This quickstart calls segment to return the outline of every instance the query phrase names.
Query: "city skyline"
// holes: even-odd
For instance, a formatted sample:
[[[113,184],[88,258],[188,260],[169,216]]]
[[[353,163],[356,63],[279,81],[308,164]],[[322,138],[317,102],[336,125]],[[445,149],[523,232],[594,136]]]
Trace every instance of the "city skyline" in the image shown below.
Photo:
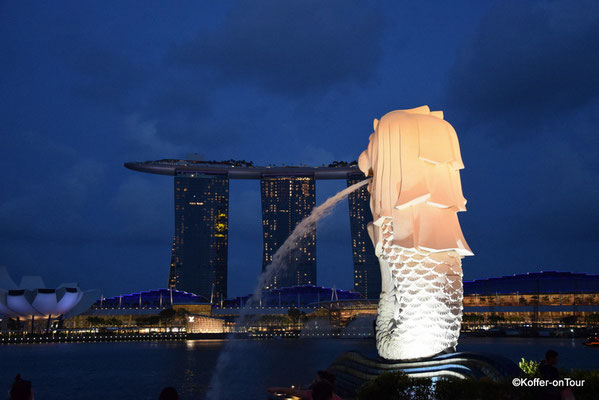
[[[599,269],[593,251],[599,241],[599,192],[594,183],[599,181],[599,73],[599,27],[596,22],[599,6],[596,2],[496,1],[485,2],[407,3],[382,0],[372,4],[332,0],[325,3],[308,1],[290,3],[273,1],[166,4],[152,1],[144,8],[125,2],[110,6],[68,1],[58,8],[48,4],[6,3],[0,14],[0,43],[4,61],[0,66],[1,105],[0,164],[0,261],[13,275],[42,275],[60,281],[77,279],[82,287],[101,289],[108,296],[166,286],[165,272],[172,259],[174,198],[169,181],[123,169],[123,160],[180,159],[197,152],[205,159],[250,159],[257,165],[327,165],[333,160],[355,160],[367,145],[373,120],[389,111],[427,105],[442,112],[458,133],[464,165],[461,178],[468,211],[459,217],[463,232],[475,255],[463,261],[464,280],[545,270],[597,273]],[[229,191],[228,270],[228,297],[250,293],[262,268],[262,237],[260,189],[256,182],[240,180]],[[348,205],[344,203],[317,228],[317,280],[320,285],[352,288],[354,277]],[[346,187],[344,181],[319,181],[316,191],[316,205]]]
[[[174,233],[168,283],[170,288],[197,294],[215,304],[227,298],[228,267],[229,179],[255,179],[260,181],[262,228],[263,233],[262,272],[272,263],[274,255],[299,223],[311,213],[315,206],[316,180],[346,179],[348,187],[365,179],[364,174],[357,169],[357,162],[334,161],[327,166],[315,167],[305,166],[255,166],[252,161],[240,160],[213,161],[191,160],[164,160],[124,163],[124,167],[134,171],[174,177]],[[380,291],[380,276],[377,260],[365,226],[372,218],[368,191],[363,187],[348,196],[349,214],[354,281],[352,289],[366,298],[376,298]],[[286,267],[273,275],[264,288],[269,289],[317,284],[316,234],[313,230],[298,241],[295,251],[288,254],[284,262]]]

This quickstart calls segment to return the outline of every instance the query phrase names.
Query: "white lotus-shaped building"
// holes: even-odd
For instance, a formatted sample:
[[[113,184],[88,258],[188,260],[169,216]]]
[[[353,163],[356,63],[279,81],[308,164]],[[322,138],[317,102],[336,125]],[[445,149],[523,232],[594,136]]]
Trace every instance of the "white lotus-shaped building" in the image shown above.
[[[60,316],[69,317],[85,312],[100,296],[99,290],[91,290],[83,292],[76,283],[64,283],[56,288],[47,288],[40,276],[23,276],[19,285],[16,285],[9,275],[5,267],[0,267],[0,315],[9,318],[21,318],[30,320],[59,318]]]

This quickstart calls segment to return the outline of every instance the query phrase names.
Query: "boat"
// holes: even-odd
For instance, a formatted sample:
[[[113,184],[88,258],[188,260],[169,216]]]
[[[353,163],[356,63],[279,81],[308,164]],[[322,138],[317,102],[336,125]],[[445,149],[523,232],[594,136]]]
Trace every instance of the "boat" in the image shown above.
[[[599,337],[597,336],[591,336],[593,337],[589,337],[587,341],[583,344],[586,346],[591,347],[599,347]]]

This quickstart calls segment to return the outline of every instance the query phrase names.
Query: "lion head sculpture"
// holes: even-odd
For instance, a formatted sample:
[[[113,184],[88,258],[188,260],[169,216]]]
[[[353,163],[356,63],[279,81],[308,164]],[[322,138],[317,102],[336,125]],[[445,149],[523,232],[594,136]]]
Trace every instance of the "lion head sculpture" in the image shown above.
[[[364,174],[372,177],[368,187],[371,197],[370,203],[375,227],[384,218],[392,218],[394,230],[394,244],[406,248],[420,248],[432,252],[454,250],[463,256],[472,254],[462,234],[457,215],[457,211],[465,211],[466,201],[462,194],[459,170],[464,168],[462,161],[456,132],[450,124],[444,120],[442,111],[431,111],[427,105],[413,109],[392,111],[386,114],[379,120],[374,119],[374,132],[370,135],[368,148],[359,157],[358,166]],[[377,230],[370,226],[369,230],[375,245],[380,241]]]

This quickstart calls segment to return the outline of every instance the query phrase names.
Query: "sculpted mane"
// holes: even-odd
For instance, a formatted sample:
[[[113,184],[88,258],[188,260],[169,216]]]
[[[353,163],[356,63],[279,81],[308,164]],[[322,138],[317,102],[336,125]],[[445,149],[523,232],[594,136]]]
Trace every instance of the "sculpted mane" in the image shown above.
[[[368,188],[371,195],[371,208],[375,224],[382,217],[393,217],[396,236],[395,244],[408,248],[421,247],[433,251],[438,250],[455,249],[462,255],[472,255],[462,235],[456,212],[465,210],[466,201],[462,194],[459,170],[464,168],[462,161],[456,132],[448,122],[444,121],[442,111],[431,112],[428,105],[412,109],[393,111],[386,114],[379,120],[374,119],[374,133],[370,135],[368,148],[360,155],[359,166],[366,176],[373,176]],[[439,234],[439,224],[444,225],[443,234]]]

